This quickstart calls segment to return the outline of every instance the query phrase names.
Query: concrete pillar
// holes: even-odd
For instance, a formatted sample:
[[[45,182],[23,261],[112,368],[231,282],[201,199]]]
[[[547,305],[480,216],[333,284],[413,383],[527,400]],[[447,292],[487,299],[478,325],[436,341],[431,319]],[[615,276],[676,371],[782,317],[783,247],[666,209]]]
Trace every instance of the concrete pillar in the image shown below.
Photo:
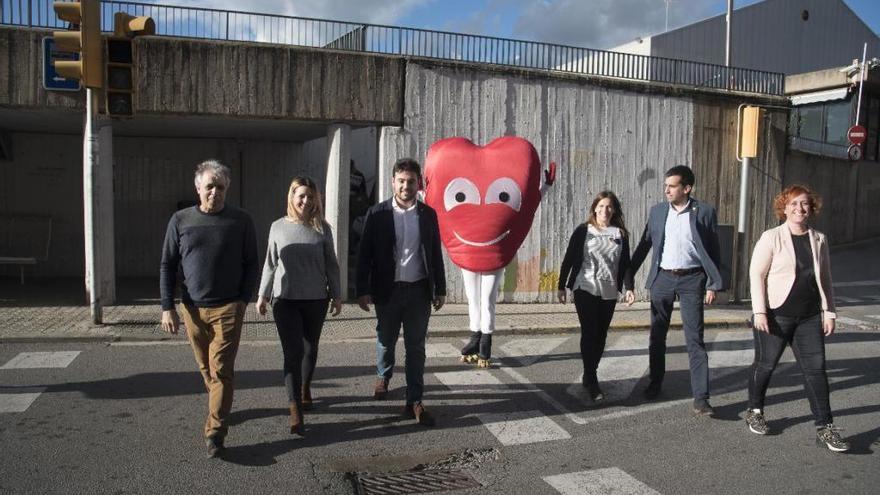
[[[349,199],[349,191],[350,177],[349,173],[351,154],[350,150],[351,140],[351,127],[346,124],[334,124],[328,127],[327,140],[327,167],[325,189],[325,218],[331,227],[334,235],[335,249],[340,269],[341,292],[343,300],[347,299],[348,277]]]
[[[389,126],[383,126],[380,131],[379,144],[379,161],[377,165],[377,202],[381,202],[390,198],[392,194],[391,186],[393,165],[398,159],[409,156],[413,147],[411,141],[409,133],[405,131],[403,127]]]
[[[97,137],[97,161],[95,181],[97,197],[96,226],[97,241],[96,246],[97,254],[101,259],[99,277],[101,288],[102,301],[106,305],[116,304],[115,251],[114,173],[113,152],[113,133],[111,121],[99,121]]]

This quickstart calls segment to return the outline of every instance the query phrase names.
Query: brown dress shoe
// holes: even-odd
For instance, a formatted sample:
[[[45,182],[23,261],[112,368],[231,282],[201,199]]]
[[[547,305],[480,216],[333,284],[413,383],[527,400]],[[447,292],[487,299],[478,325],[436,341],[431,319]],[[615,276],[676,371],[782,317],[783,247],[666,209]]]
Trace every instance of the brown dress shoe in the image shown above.
[[[381,400],[385,399],[388,393],[388,380],[383,377],[379,377],[376,382],[373,393],[373,398],[376,400]]]
[[[295,402],[290,402],[290,433],[299,435],[304,437],[304,426],[302,413],[300,409],[300,405]]]
[[[411,418],[415,418],[416,422],[421,425],[430,427],[435,425],[435,421],[432,415],[426,410],[421,402],[413,404],[407,404],[405,407],[405,416]]]
[[[301,403],[302,409],[306,411],[311,410],[313,406],[313,402],[312,398],[309,384],[302,384],[302,394]]]

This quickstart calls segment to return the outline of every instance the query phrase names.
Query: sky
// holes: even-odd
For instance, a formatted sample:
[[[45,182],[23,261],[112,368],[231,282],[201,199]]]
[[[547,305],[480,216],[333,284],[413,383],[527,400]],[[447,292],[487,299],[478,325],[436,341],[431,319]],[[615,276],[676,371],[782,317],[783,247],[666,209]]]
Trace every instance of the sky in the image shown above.
[[[153,0],[153,3],[195,6],[265,13],[390,25],[545,42],[599,49],[609,48],[646,36],[663,32],[667,22],[667,0],[250,0],[245,8],[240,0]],[[726,0],[668,0],[668,27],[672,29],[726,12]],[[875,33],[880,33],[880,0],[843,0]],[[755,3],[759,0],[734,0],[734,9]]]

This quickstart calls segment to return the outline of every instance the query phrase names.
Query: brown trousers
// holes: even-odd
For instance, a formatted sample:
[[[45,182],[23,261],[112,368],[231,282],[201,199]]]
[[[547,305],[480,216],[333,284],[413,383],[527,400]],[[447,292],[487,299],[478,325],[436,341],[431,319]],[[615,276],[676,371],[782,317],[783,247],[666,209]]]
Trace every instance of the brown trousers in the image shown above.
[[[238,301],[221,306],[213,307],[200,307],[180,305],[189,340],[209,396],[208,413],[204,428],[205,436],[225,438],[228,428],[228,418],[232,407],[234,387],[234,364],[240,341],[243,320],[246,304]]]

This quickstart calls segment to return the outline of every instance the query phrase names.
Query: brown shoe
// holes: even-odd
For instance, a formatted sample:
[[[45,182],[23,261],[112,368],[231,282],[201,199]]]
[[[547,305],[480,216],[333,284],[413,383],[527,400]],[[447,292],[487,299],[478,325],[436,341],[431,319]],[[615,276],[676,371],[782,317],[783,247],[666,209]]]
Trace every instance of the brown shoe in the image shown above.
[[[385,399],[388,393],[388,380],[383,377],[379,377],[376,382],[373,393],[373,398],[376,400],[381,400]]]
[[[425,408],[421,402],[413,404],[408,404],[405,406],[404,415],[410,418],[414,418],[418,424],[425,426],[435,426],[435,421],[433,417]]]
[[[302,384],[302,392],[301,405],[303,410],[307,411],[311,410],[313,406],[313,402],[312,398],[309,384]]]
[[[304,437],[304,429],[303,418],[302,413],[300,409],[300,405],[295,402],[290,402],[290,433],[299,435]]]

